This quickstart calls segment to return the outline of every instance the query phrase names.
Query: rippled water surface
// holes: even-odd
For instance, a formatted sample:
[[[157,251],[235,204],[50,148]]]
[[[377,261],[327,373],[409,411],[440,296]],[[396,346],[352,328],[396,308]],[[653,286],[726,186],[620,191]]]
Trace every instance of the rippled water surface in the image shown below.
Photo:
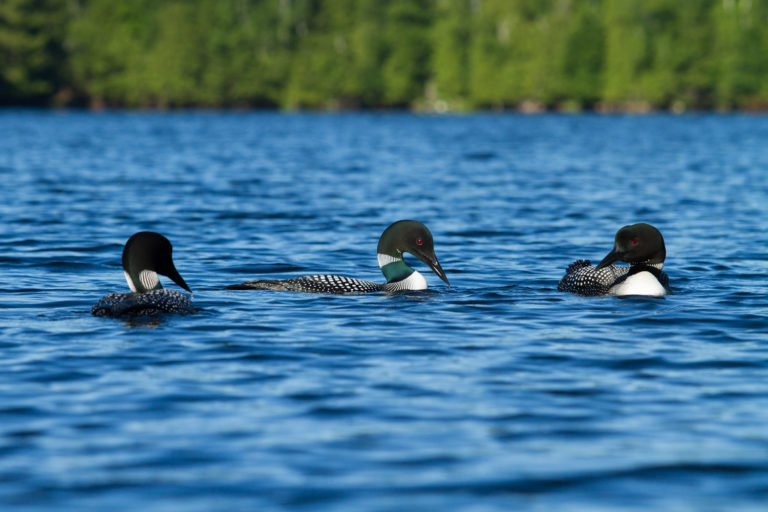
[[[4,111],[0,121],[0,505],[27,510],[192,510],[765,510],[768,491],[768,118],[732,116],[639,117],[476,115],[441,117],[402,115],[292,115],[236,113],[65,113]],[[380,281],[375,246],[385,226],[403,217],[421,220],[430,227],[450,288],[413,258],[432,288],[401,295],[330,296],[222,289],[238,281],[331,272]],[[555,288],[567,264],[578,258],[601,259],[611,249],[616,229],[636,221],[657,225],[667,240],[666,266],[675,294],[663,299],[584,298],[558,293]],[[127,321],[92,317],[89,308],[107,292],[128,291],[120,264],[123,243],[137,230],[161,231],[173,242],[176,266],[194,292],[195,315]]]

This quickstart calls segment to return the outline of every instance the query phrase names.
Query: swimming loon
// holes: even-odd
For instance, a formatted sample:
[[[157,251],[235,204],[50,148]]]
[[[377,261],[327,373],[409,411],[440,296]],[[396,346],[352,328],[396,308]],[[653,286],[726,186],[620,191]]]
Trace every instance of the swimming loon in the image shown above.
[[[122,256],[122,264],[126,280],[132,293],[111,293],[101,298],[90,310],[93,315],[110,317],[155,315],[161,313],[190,313],[194,312],[189,296],[177,291],[163,289],[158,278],[158,274],[167,276],[184,289],[192,292],[175,268],[172,258],[172,245],[164,235],[153,232],[138,232],[129,238],[125,245]]]
[[[666,252],[663,238],[659,230],[649,224],[639,223],[623,227],[616,233],[614,249],[596,266],[591,265],[590,260],[578,260],[568,267],[565,275],[558,284],[558,291],[571,292],[578,295],[587,296],[618,295],[637,295],[660,296],[671,292],[668,277],[662,270]],[[628,262],[631,266],[612,265],[618,261]]]
[[[424,224],[411,220],[400,220],[390,225],[382,234],[377,249],[379,266],[388,282],[384,284],[336,275],[314,275],[282,280],[258,280],[227,286],[230,290],[260,289],[280,291],[289,291],[313,293],[357,294],[382,291],[393,292],[404,290],[422,290],[428,288],[426,280],[421,274],[410,267],[403,259],[403,252],[409,252],[429,266],[435,274],[447,284],[450,284],[435,254],[432,234]]]

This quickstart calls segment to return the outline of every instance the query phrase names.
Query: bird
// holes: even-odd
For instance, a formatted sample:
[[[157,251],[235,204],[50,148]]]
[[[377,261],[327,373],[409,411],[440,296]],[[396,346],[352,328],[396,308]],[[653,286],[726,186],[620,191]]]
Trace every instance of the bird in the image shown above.
[[[422,274],[410,267],[403,259],[403,253],[408,252],[424,262],[442,281],[451,286],[435,254],[432,234],[423,223],[413,220],[399,220],[386,228],[380,238],[377,251],[378,264],[387,282],[379,283],[338,275],[313,275],[281,280],[257,280],[226,286],[231,290],[248,290],[253,289],[333,294],[360,294],[374,292],[397,292],[407,290],[423,290],[428,288],[427,281]]]
[[[617,231],[613,250],[603,258],[597,266],[593,266],[589,260],[579,260],[569,265],[564,276],[558,284],[558,291],[569,292],[584,296],[603,296],[610,295],[627,296],[631,295],[660,296],[671,293],[669,278],[662,270],[666,255],[666,250],[663,237],[660,231],[652,225],[643,222],[623,227]],[[613,265],[619,261],[629,263],[629,266]]]
[[[178,291],[163,289],[157,274],[168,277],[182,288],[191,293],[192,291],[176,269],[172,257],[172,245],[166,237],[156,232],[142,231],[131,236],[126,243],[122,255],[122,264],[126,280],[132,293],[111,293],[104,296],[92,307],[91,312],[94,316],[115,317],[152,316],[162,313],[180,313],[185,314],[194,312],[190,297]]]

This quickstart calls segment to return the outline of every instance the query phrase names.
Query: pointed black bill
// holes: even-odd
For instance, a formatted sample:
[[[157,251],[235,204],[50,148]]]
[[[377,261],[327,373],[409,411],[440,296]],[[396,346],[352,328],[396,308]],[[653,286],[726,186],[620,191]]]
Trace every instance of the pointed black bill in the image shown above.
[[[192,291],[185,282],[184,280],[178,272],[173,265],[163,274],[171,279],[178,285],[192,294]]]
[[[610,265],[617,261],[621,260],[625,254],[622,252],[620,252],[614,249],[597,265],[596,269],[598,270]]]
[[[450,286],[450,284],[434,252],[430,254],[414,253],[420,260],[430,267],[431,270],[443,281]]]
[[[433,262],[426,262],[428,266],[429,266],[436,275],[448,285],[450,286],[449,280],[448,280],[446,275],[436,257]]]

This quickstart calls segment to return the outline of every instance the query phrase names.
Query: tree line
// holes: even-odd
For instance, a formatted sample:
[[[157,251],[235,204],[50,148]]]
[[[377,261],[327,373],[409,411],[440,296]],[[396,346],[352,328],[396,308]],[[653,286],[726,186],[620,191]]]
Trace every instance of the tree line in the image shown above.
[[[768,105],[768,0],[366,0],[1,0],[0,5],[0,105],[70,105],[100,107],[211,107],[309,109],[404,108],[441,111],[520,108],[531,110],[765,109]]]

